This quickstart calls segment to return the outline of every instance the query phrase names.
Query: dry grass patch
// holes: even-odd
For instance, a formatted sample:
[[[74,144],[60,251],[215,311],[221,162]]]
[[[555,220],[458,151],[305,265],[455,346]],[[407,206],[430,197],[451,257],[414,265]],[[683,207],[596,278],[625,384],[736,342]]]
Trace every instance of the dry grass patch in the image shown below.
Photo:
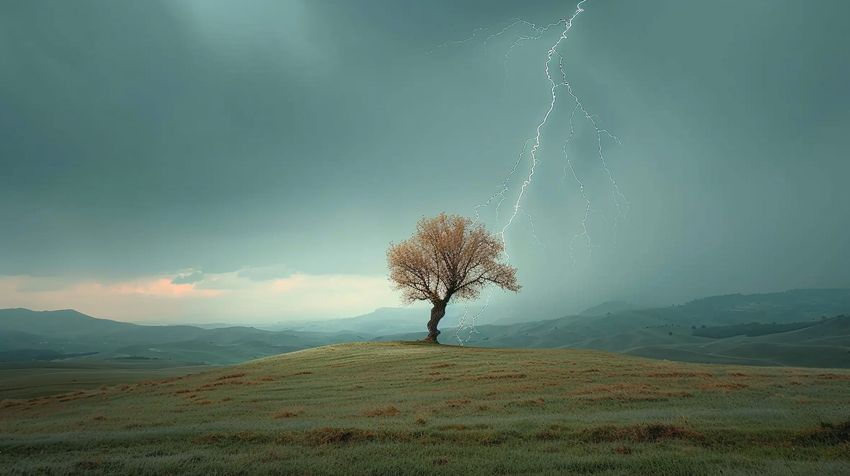
[[[475,377],[474,380],[492,380],[515,379],[522,379],[527,377],[527,375],[523,373],[511,372],[507,373],[499,372],[491,372],[491,373]]]
[[[439,426],[435,429],[445,431],[451,430],[458,431],[486,430],[492,430],[493,426],[489,424],[483,423],[476,424],[447,424]]]
[[[713,374],[708,372],[695,372],[673,371],[668,372],[655,372],[647,374],[648,377],[659,378],[700,378],[713,377]]]
[[[75,469],[82,471],[92,471],[96,470],[101,469],[104,464],[102,459],[98,459],[96,460],[88,460],[80,461],[75,464]]]
[[[832,373],[817,374],[817,378],[824,380],[837,380],[850,381],[850,375],[844,375]]]
[[[442,425],[437,427],[438,430],[446,431],[450,430],[457,431],[463,431],[468,429],[470,428],[465,425],[461,424],[449,424],[445,425]]]
[[[292,418],[300,416],[304,413],[304,408],[289,408],[287,409],[282,409],[277,412],[273,414],[273,418],[276,419]]]
[[[447,406],[452,408],[456,408],[461,407],[467,405],[472,401],[468,399],[455,399],[453,400],[447,400],[446,403]]]
[[[656,423],[654,424],[638,425],[622,427],[609,426],[583,430],[580,434],[581,438],[588,442],[598,443],[622,441],[631,441],[636,443],[653,442],[668,440],[685,440],[698,442],[704,440],[704,435],[695,431],[679,426]]]
[[[713,382],[698,385],[700,389],[708,391],[714,390],[727,391],[725,392],[739,390],[749,388],[749,385],[741,383],[733,382]]]
[[[532,407],[537,407],[542,406],[546,403],[543,397],[537,397],[539,398],[532,399],[520,400],[513,402],[513,406]]]
[[[304,434],[306,442],[315,446],[347,444],[378,440],[378,434],[372,431],[353,428],[335,428],[327,427],[308,431]]]
[[[619,384],[597,385],[571,392],[567,395],[574,397],[579,397],[586,400],[593,401],[603,401],[607,400],[618,401],[659,401],[666,400],[670,398],[689,398],[693,396],[691,393],[684,391],[676,391],[660,390],[658,387],[646,384],[633,384],[617,383]]]
[[[248,374],[244,373],[238,373],[228,374],[217,378],[218,381],[226,380],[244,377]]]
[[[363,415],[367,417],[383,417],[396,416],[400,413],[399,409],[394,406],[390,405],[389,406],[374,408],[363,412]]]
[[[214,382],[205,384],[200,386],[198,390],[206,390],[213,389],[218,387],[227,386],[234,386],[243,385],[247,386],[254,385],[259,385],[259,382],[254,382],[250,381],[242,380],[238,377],[230,377],[224,380],[218,379],[219,381]]]
[[[437,363],[439,364],[434,364],[430,366],[430,368],[435,369],[442,368],[446,368],[455,366],[457,364],[449,363]]]
[[[259,433],[247,431],[232,433],[210,433],[197,436],[192,439],[192,443],[211,445],[239,443],[258,443],[267,442],[271,440],[270,436]]]
[[[820,444],[837,445],[850,443],[850,419],[836,424],[822,422],[819,428],[805,432],[797,438],[795,442],[799,444]]]

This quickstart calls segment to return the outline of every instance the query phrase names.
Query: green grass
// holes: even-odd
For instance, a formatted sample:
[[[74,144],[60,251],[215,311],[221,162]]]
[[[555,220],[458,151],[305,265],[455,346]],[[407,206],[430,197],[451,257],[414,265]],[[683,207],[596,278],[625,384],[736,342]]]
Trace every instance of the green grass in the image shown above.
[[[178,376],[202,372],[216,367],[181,362],[137,359],[96,360],[72,359],[70,360],[18,362],[0,362],[0,399],[23,399],[98,388],[105,386]]]
[[[387,343],[335,345],[272,357],[194,375],[121,385],[46,397],[0,402],[0,465],[6,473],[61,473],[74,472],[152,474],[162,473],[407,474],[436,473],[523,474],[849,474],[850,469],[850,370],[718,366],[657,361],[595,351],[490,349]]]

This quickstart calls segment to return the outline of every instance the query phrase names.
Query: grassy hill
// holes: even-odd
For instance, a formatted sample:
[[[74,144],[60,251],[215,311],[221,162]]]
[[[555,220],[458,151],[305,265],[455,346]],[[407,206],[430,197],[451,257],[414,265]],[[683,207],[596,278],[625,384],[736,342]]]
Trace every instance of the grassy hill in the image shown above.
[[[80,359],[61,359],[52,361],[28,361],[0,362],[0,399],[16,399],[48,396],[72,391],[91,390],[107,385],[124,384],[201,372],[210,369],[210,366],[173,361],[164,361],[152,359],[126,359],[104,360]]]
[[[719,366],[656,361],[595,351],[494,349],[390,343],[336,345],[296,352],[196,374],[39,398],[0,401],[0,466],[8,473],[103,472],[129,474],[180,473],[391,474],[551,474],[555,473],[656,474],[850,474],[850,370]]]

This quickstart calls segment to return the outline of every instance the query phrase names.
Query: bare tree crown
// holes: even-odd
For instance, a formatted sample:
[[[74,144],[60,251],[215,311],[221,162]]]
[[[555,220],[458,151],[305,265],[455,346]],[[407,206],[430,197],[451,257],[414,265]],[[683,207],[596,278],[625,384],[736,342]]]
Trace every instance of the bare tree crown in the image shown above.
[[[402,291],[405,302],[424,301],[445,305],[451,298],[470,299],[478,297],[482,288],[488,284],[494,284],[504,289],[516,292],[521,288],[516,279],[516,269],[499,261],[503,251],[503,243],[491,234],[480,224],[474,224],[469,218],[441,213],[438,217],[420,219],[414,236],[400,243],[391,244],[387,254],[391,278],[398,290]]]

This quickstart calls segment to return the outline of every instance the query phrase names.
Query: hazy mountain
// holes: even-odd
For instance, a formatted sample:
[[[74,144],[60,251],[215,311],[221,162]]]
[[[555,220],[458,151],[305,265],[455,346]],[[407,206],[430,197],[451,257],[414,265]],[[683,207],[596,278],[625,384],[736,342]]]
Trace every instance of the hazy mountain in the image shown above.
[[[777,323],[802,321],[850,312],[850,289],[801,289],[782,292],[749,295],[735,294],[702,298],[670,309],[660,314],[681,324],[696,325],[716,325],[754,322]]]
[[[850,289],[814,289],[765,294],[716,296],[696,300],[680,305],[649,309],[635,309],[623,302],[604,303],[578,315],[546,320],[504,325],[480,325],[470,337],[466,332],[461,334],[471,345],[493,347],[569,347],[597,349],[674,360],[782,365],[850,367],[850,317],[823,318],[850,313]],[[233,327],[206,329],[194,326],[147,326],[94,318],[72,310],[36,312],[24,309],[0,309],[0,360],[52,359],[87,354],[86,359],[136,358],[208,363],[230,363],[332,343],[371,340],[417,340],[423,338],[428,309],[382,308],[368,314],[352,318],[293,325],[287,330],[266,330],[249,327]],[[457,344],[456,329],[460,308],[455,308],[443,322],[441,342]]]
[[[353,317],[329,320],[288,323],[262,327],[271,330],[287,330],[299,332],[344,332],[366,334],[372,337],[393,334],[424,331],[429,315],[430,309],[423,307],[416,308],[379,308],[369,313]],[[462,310],[455,308],[449,308],[446,315],[441,322],[447,326],[456,326]]]
[[[312,332],[275,332],[248,327],[234,327],[210,329],[184,325],[170,326],[147,326],[95,318],[72,310],[48,311],[33,311],[25,309],[0,309],[0,354],[3,360],[28,359],[32,356],[54,355],[43,351],[55,352],[54,358],[67,354],[92,353],[94,358],[142,358],[207,363],[229,363],[343,341],[363,340],[363,336],[342,333],[330,334]]]
[[[850,317],[839,317],[823,320],[823,316],[850,315],[850,289],[813,289],[764,294],[718,296],[695,300],[682,305],[650,309],[627,310],[596,315],[577,315],[548,320],[507,325],[482,325],[477,327],[468,345],[491,347],[540,347],[551,348],[568,347],[597,349],[673,360],[777,365],[850,367]],[[744,328],[751,323],[765,324],[758,335],[746,335],[747,331],[729,333],[728,327]],[[456,329],[444,326],[441,340],[446,343],[457,343]],[[419,338],[421,332],[383,337],[377,340],[403,340]],[[707,337],[712,333],[726,338]],[[607,303],[596,308],[606,309]]]
[[[596,316],[636,309],[639,307],[624,301],[613,300],[611,301],[607,301],[595,306],[586,309],[579,313],[580,315],[591,316]]]

